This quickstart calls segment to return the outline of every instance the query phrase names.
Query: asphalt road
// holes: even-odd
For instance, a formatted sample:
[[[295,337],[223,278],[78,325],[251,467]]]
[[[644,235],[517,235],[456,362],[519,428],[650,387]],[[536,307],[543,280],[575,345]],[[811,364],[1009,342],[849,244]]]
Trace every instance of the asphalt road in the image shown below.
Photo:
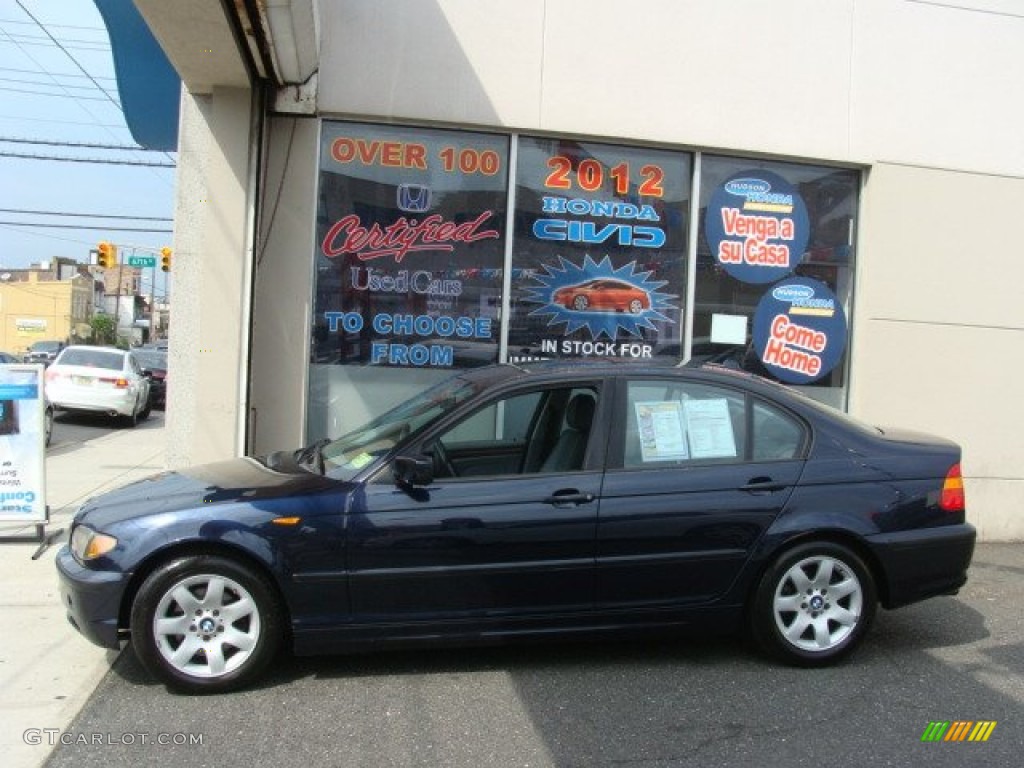
[[[175,696],[146,677],[129,649],[112,658],[112,669],[67,731],[47,737],[56,743],[47,766],[77,768],[160,764],[230,768],[234,766],[445,766],[473,768],[523,766],[701,766],[1018,766],[1024,747],[1024,611],[1024,544],[980,546],[968,585],[958,597],[939,598],[893,612],[880,612],[866,644],[847,664],[811,672],[778,666],[759,657],[737,639],[583,643],[282,660],[262,687],[229,695],[200,697]],[[986,743],[921,743],[922,733],[932,720],[995,720],[998,724]]]
[[[102,414],[58,412],[55,416],[53,433],[48,451],[55,451],[66,450],[99,437],[113,430],[125,428],[120,421]],[[162,420],[164,416],[163,411],[153,410],[149,418],[155,420]]]

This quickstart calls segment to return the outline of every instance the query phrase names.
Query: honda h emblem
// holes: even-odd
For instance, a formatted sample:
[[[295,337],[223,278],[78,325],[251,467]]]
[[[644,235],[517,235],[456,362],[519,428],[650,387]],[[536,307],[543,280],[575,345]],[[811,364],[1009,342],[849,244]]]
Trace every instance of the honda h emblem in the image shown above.
[[[416,184],[400,184],[397,189],[397,205],[400,210],[411,213],[420,213],[429,210],[431,199],[431,192],[429,188],[425,186]]]

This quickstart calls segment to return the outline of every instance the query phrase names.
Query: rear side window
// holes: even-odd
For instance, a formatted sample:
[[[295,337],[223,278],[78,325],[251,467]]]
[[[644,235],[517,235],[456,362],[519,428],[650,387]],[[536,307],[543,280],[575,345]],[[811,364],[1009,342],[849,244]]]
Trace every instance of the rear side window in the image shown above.
[[[781,409],[732,389],[692,382],[640,380],[628,382],[624,413],[619,413],[625,428],[622,437],[622,467],[627,468],[652,468],[676,465],[738,463],[754,461],[773,461],[799,458],[806,442],[806,429],[800,421]]]
[[[118,371],[124,370],[124,355],[118,352],[101,350],[67,349],[60,358],[59,362],[63,365],[74,365]]]

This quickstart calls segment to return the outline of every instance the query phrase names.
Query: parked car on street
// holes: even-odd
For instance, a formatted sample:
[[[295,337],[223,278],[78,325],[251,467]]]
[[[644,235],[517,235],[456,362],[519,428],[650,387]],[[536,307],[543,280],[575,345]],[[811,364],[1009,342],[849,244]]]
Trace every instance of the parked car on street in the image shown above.
[[[336,440],[324,440],[299,450],[197,466],[144,480],[85,502],[74,518],[69,544],[57,556],[61,592],[71,623],[91,641],[114,649],[127,638],[147,670],[176,690],[227,691],[255,680],[284,644],[299,654],[384,648],[414,643],[487,642],[688,627],[702,633],[747,629],[763,649],[788,663],[818,667],[844,658],[863,640],[878,604],[890,608],[957,591],[965,582],[976,532],[966,521],[959,446],[938,437],[868,426],[790,390],[746,373],[717,368],[641,368],[621,365],[548,363],[524,367],[492,366],[465,371]]]
[[[47,365],[53,362],[58,354],[66,346],[64,342],[56,340],[40,340],[33,343],[29,346],[23,359],[27,363],[40,363]]]
[[[23,362],[22,358],[7,352],[0,352],[0,364],[15,364]]]
[[[101,412],[119,418],[131,428],[150,415],[150,379],[143,372],[133,353],[115,348],[77,345],[64,348],[45,372],[45,394],[57,411]]]
[[[144,373],[148,373],[150,380],[150,402],[152,407],[161,410],[165,409],[167,386],[167,351],[153,347],[139,347],[132,350]]]

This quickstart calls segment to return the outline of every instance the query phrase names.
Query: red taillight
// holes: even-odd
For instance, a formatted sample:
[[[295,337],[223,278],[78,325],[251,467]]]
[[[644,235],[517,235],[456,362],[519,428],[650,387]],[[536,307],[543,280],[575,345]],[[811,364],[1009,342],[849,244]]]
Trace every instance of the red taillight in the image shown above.
[[[949,512],[961,512],[965,510],[965,499],[961,467],[959,462],[950,468],[944,481],[940,497],[939,505],[942,510]]]
[[[130,382],[124,378],[120,378],[101,377],[98,381],[108,384],[112,384],[116,388],[122,389],[130,387]]]

